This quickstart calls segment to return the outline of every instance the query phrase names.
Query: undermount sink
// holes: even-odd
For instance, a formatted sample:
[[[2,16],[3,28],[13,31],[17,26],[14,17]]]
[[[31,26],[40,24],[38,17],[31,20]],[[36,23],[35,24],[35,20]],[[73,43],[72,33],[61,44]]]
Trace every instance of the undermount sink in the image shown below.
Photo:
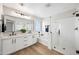
[[[17,34],[15,32],[11,32],[13,33],[9,34],[9,36],[15,36]]]
[[[15,36],[17,34],[9,34],[9,36]]]

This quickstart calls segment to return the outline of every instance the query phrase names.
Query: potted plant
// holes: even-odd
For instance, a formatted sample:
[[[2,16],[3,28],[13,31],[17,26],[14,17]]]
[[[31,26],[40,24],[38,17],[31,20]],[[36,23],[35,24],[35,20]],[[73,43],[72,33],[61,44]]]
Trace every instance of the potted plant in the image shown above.
[[[21,29],[20,31],[23,33],[27,32],[26,31],[26,29]]]

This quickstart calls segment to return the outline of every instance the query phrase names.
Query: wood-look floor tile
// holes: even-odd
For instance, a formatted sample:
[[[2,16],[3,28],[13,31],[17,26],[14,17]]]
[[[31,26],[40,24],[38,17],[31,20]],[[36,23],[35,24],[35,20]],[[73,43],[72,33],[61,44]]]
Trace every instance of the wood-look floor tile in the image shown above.
[[[15,55],[62,55],[62,54],[54,50],[50,50],[45,46],[39,43],[37,43],[33,45],[28,47],[16,52],[16,53],[13,54]]]

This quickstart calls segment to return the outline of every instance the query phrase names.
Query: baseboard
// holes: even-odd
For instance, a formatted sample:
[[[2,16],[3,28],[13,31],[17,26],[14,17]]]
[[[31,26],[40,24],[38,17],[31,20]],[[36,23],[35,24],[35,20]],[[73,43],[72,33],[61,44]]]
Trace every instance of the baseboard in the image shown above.
[[[44,42],[40,41],[37,43],[40,43],[48,47]]]
[[[59,52],[59,51],[54,49],[50,49],[49,48],[48,46],[44,45],[44,43],[42,42],[37,42],[45,46],[45,48],[46,46],[49,50],[53,50],[61,55],[65,55],[63,53]]]
[[[64,55],[64,54],[54,49],[51,49],[62,55]]]

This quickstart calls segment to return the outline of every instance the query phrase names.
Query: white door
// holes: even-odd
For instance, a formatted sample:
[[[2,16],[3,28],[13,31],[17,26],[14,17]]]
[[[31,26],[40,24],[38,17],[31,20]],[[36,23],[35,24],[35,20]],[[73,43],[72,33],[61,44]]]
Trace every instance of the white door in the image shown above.
[[[25,47],[22,46],[24,46],[23,44],[24,42],[22,41],[24,41],[22,37],[19,37],[14,39],[15,41],[15,46],[17,52],[19,50]]]
[[[14,52],[15,48],[14,47],[14,43],[13,39],[3,39],[3,43],[2,54],[9,54]]]

